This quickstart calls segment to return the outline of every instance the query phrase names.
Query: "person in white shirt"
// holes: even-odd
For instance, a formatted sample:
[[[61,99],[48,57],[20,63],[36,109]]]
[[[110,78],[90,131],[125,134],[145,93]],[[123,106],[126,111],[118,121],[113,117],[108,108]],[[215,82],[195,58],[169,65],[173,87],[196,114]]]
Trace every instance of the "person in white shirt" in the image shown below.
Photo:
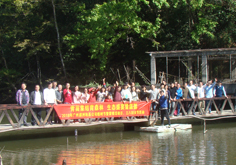
[[[56,96],[55,91],[56,90],[52,89],[52,83],[50,82],[48,82],[48,88],[45,88],[43,92],[44,97],[45,105],[52,105],[57,104],[56,100]],[[52,124],[52,122],[53,110],[49,117],[47,121],[47,124]],[[47,115],[50,109],[50,107],[48,108],[46,108],[46,115]]]
[[[199,82],[199,86],[197,88],[198,99],[202,99],[205,98],[205,85],[204,87],[202,82]],[[203,113],[205,109],[205,102],[206,101],[202,100],[197,101],[199,102],[199,105],[202,111]]]
[[[197,85],[193,85],[193,81],[191,79],[189,82],[189,85],[187,86],[189,90],[190,94],[190,97],[193,99],[195,99],[195,92],[197,87],[195,86]],[[193,107],[193,115],[195,115],[195,111]],[[190,101],[190,104],[192,104],[192,101]]]
[[[151,110],[156,111],[157,109],[157,105],[156,100],[158,99],[158,95],[160,91],[160,90],[156,88],[154,84],[152,84],[151,87],[151,89],[146,92],[151,94],[150,95],[149,98],[152,103],[151,104],[151,108],[150,106]]]
[[[30,95],[30,103],[33,105],[42,105],[44,104],[44,100],[43,95],[41,91],[38,90],[40,90],[40,86],[39,85],[35,85],[35,91],[32,91]],[[41,114],[42,108],[32,108],[37,117],[38,120],[41,121]],[[32,114],[31,119],[31,124],[33,127],[36,123],[36,121],[34,117],[33,116]]]
[[[79,86],[77,86],[79,85],[75,86],[75,92],[73,94],[73,103],[77,104],[80,103],[81,103],[81,98],[82,94],[79,90]]]
[[[195,97],[195,91],[197,87],[194,85],[193,86],[193,82],[191,79],[189,82],[189,85],[187,86],[189,90],[190,94],[190,96],[193,100]]]
[[[97,102],[104,102],[105,99],[107,95],[106,88],[104,87],[102,87],[100,91],[97,92]]]
[[[83,103],[88,103],[88,101],[90,97],[89,93],[88,95],[88,90],[86,87],[84,90],[84,93],[82,93],[81,100],[80,102]]]
[[[125,83],[124,87],[121,92],[121,96],[123,100],[123,101],[127,101],[131,102],[132,100],[132,98],[130,90],[128,89],[128,85],[126,84]]]
[[[138,101],[139,99],[138,95],[136,91],[136,87],[134,85],[131,89],[132,101]]]

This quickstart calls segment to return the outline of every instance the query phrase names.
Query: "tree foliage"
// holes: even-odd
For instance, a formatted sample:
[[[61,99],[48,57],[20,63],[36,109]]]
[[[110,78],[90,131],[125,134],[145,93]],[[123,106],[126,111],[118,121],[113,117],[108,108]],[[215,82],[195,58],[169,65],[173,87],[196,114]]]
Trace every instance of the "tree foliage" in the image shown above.
[[[9,95],[13,96],[21,81],[25,81],[31,84],[40,83],[43,88],[43,83],[47,80],[56,79],[62,83],[66,82],[58,50],[58,43],[61,43],[61,52],[66,68],[69,81],[73,84],[84,84],[95,81],[99,81],[106,76],[108,81],[113,81],[118,78],[111,72],[111,68],[116,72],[120,71],[121,77],[125,77],[124,65],[132,69],[133,59],[138,67],[148,78],[150,74],[149,57],[146,51],[195,49],[212,48],[222,48],[235,47],[236,34],[235,19],[236,2],[233,0],[223,0],[219,1],[209,0],[104,0],[54,0],[55,5],[56,19],[60,36],[60,42],[57,41],[57,34],[55,26],[52,2],[45,0],[0,0],[0,59],[1,69],[0,74],[1,86],[0,90]],[[171,61],[169,71],[177,75],[176,61]],[[163,59],[157,60],[157,69],[163,72]],[[136,79],[140,84],[144,83],[141,78],[137,79],[137,74]]]

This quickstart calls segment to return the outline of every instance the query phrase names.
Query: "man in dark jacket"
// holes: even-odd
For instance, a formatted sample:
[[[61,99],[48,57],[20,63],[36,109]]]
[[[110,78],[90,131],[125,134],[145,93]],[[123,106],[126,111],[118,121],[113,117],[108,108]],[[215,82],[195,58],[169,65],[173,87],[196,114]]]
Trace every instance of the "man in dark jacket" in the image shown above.
[[[226,92],[224,86],[222,86],[222,82],[220,81],[218,81],[218,83],[214,88],[213,92],[215,97],[223,97],[221,96],[225,95],[223,96],[227,98]],[[220,111],[222,106],[223,101],[224,100],[217,100],[215,101],[217,106]]]
[[[170,108],[170,113],[173,113],[174,111],[175,103],[177,102],[173,101],[176,99],[176,94],[177,88],[176,88],[174,83],[172,83],[171,86],[170,90],[169,88],[170,93],[170,97],[171,105],[169,108]]]
[[[183,90],[182,88],[183,94],[183,101],[184,99],[183,104],[184,108],[187,113],[188,111],[189,107],[189,103],[190,105],[191,101],[185,101],[185,99],[190,99],[191,98],[190,95],[191,97],[187,82],[185,82],[184,85]],[[184,115],[184,113],[182,110],[182,115]]]
[[[164,125],[164,117],[166,117],[168,121],[169,126],[171,124],[168,112],[168,93],[163,90],[160,91],[159,106],[161,114],[161,125]]]
[[[40,90],[40,86],[39,85],[35,85],[35,91],[32,91],[30,95],[30,103],[33,105],[43,105],[44,101],[43,95],[41,91],[38,90]],[[33,110],[37,117],[40,122],[41,119],[41,113],[42,109],[40,108],[33,108]],[[36,121],[34,117],[33,116],[32,114],[31,121],[31,123],[33,127],[36,123]]]

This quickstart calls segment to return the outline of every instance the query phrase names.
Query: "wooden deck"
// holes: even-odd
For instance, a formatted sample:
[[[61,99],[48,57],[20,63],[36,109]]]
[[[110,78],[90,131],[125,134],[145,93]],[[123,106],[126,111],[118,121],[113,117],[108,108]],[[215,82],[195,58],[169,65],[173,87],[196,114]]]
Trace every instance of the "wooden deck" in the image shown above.
[[[150,118],[150,122],[148,119],[144,118],[135,118],[137,119],[129,120],[125,120],[127,119],[122,120],[104,121],[95,121],[90,123],[73,123],[73,122],[68,125],[60,124],[47,125],[43,126],[39,126],[37,125],[33,126],[29,123],[28,122],[29,126],[25,126],[17,127],[13,128],[11,124],[0,124],[0,133],[2,133],[12,131],[18,131],[42,129],[67,128],[73,128],[88,127],[100,125],[106,125],[119,124],[144,125],[148,125],[156,120],[154,119],[156,118]],[[200,120],[204,120],[208,121],[213,120],[218,120],[223,119],[234,118],[236,117],[236,113],[232,113],[232,110],[225,110],[220,114],[216,113],[216,111],[212,111],[213,114],[209,114],[201,115],[197,112],[196,111],[196,115],[176,116],[171,117],[171,123],[180,123],[178,122],[184,123],[188,123],[192,121]],[[160,124],[160,117],[156,122],[157,125]]]
[[[53,106],[48,105],[36,106],[32,105],[24,106],[18,106],[15,104],[2,104],[0,107],[0,134],[6,132],[14,131],[46,130],[55,129],[60,130],[61,127],[63,130],[70,129],[95,126],[102,125],[122,124],[126,127],[133,126],[146,126],[151,125],[160,124],[160,118],[156,117],[157,115],[157,111],[149,111],[151,112],[155,112],[155,117],[149,116],[140,118],[136,117],[125,117],[121,120],[114,120],[111,118],[107,118],[108,121],[94,121],[84,118],[81,123],[77,123],[69,122],[72,120],[62,120],[62,124],[46,125],[49,116],[53,109]],[[204,121],[204,123],[207,121],[211,121],[215,120],[235,118],[236,114],[235,109],[233,103],[235,101],[236,97],[231,97],[227,98],[223,97],[222,98],[200,99],[196,99],[182,100],[184,99],[175,100],[176,103],[174,109],[177,107],[177,102],[180,106],[180,110],[185,114],[185,116],[179,115],[181,116],[173,116],[174,112],[171,112],[170,114],[171,123],[190,123],[194,121]],[[41,118],[41,121],[38,120],[32,108],[50,108],[49,112],[44,118]],[[22,126],[23,122],[23,117],[27,114],[25,113],[31,114],[35,118],[38,125],[32,126],[28,123],[29,126]],[[202,100],[210,100],[204,112],[200,107],[199,102]],[[22,115],[21,119],[18,119],[18,115],[16,114],[17,110],[22,108],[26,109]],[[183,104],[184,101],[190,101],[191,105],[189,109],[185,110]],[[221,100],[224,102],[220,108],[217,107],[216,102],[217,100]],[[207,114],[210,105],[210,101],[214,110],[211,112],[214,114]],[[194,113],[197,115],[191,115],[192,112],[196,112],[195,110],[199,112]],[[6,122],[2,122],[3,121],[4,118]],[[30,117],[28,114],[28,118]],[[198,114],[201,113],[202,115]]]

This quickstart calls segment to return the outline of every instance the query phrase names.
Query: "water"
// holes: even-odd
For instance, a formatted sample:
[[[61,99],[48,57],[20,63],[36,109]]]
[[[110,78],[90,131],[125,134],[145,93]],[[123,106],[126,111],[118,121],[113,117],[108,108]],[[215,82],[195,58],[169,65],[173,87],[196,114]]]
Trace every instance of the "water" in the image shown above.
[[[208,130],[206,134],[203,134],[203,126],[197,125],[193,125],[193,130],[187,131],[178,131],[172,134],[167,134],[145,133],[130,131],[123,131],[122,128],[116,128],[115,131],[103,131],[100,133],[95,133],[87,132],[83,135],[78,129],[78,136],[68,136],[19,140],[4,141],[0,142],[0,147],[6,146],[2,153],[3,161],[3,165],[50,165],[54,164],[61,165],[63,160],[66,159],[67,163],[71,165],[80,164],[169,164],[206,164],[211,165],[220,164],[235,164],[236,160],[236,123],[225,123],[223,124],[215,124],[207,125]],[[71,134],[75,134],[73,130]],[[106,130],[105,125],[103,130]],[[116,127],[115,125],[111,127]]]

